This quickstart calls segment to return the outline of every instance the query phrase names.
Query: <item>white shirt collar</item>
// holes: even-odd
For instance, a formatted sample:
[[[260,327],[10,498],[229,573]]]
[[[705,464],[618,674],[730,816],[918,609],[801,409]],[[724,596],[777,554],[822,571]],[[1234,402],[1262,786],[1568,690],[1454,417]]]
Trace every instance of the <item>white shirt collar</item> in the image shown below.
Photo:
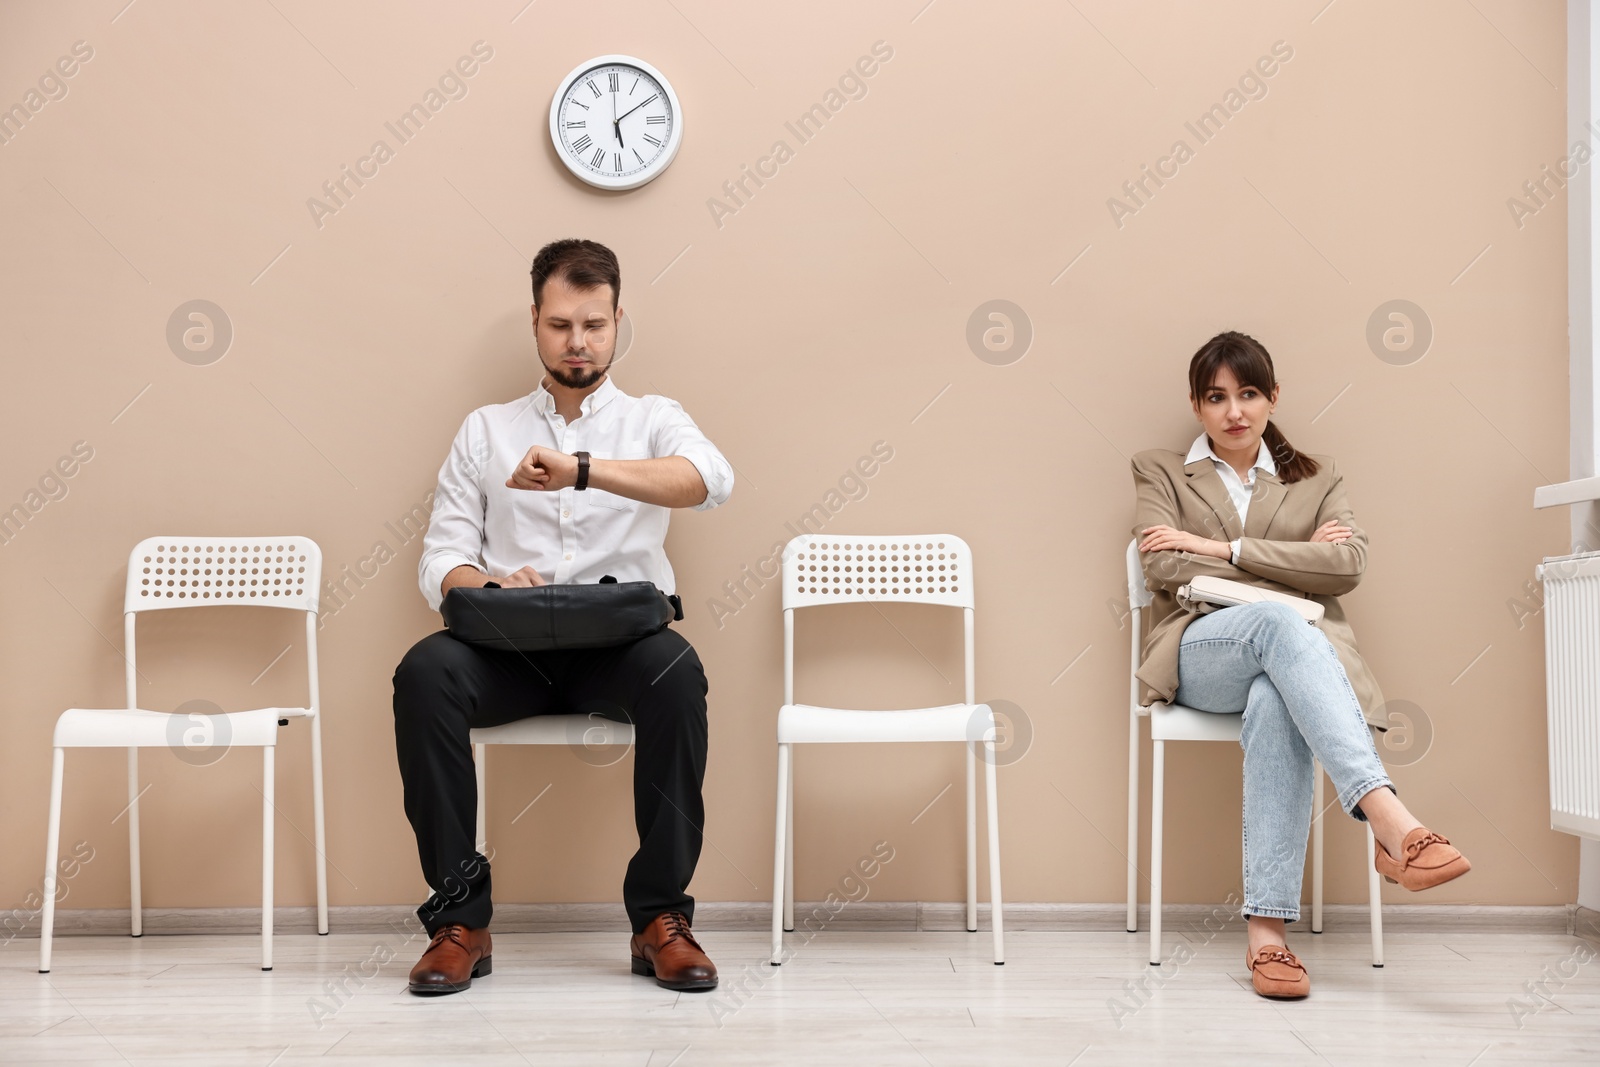
[[[1215,463],[1228,465],[1215,454],[1207,434],[1203,432],[1194,441],[1185,459],[1186,464],[1201,458],[1211,458]],[[1276,465],[1264,440],[1259,443],[1257,458],[1252,465],[1251,470],[1259,468],[1272,475],[1277,473]]]
[[[580,406],[580,416],[590,414],[602,407],[617,396],[622,395],[620,390],[613,382],[608,373],[597,388],[582,399]],[[547,415],[555,410],[555,401],[553,396],[545,386],[541,377],[541,382],[530,396],[535,409]]]

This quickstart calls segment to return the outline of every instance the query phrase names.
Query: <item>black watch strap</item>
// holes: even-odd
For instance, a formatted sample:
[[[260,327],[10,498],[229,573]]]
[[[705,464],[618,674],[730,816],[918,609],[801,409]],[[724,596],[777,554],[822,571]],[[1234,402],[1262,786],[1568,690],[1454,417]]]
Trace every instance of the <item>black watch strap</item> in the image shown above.
[[[579,451],[574,454],[578,461],[578,471],[575,484],[575,490],[582,491],[587,488],[590,465],[590,453],[586,451]]]

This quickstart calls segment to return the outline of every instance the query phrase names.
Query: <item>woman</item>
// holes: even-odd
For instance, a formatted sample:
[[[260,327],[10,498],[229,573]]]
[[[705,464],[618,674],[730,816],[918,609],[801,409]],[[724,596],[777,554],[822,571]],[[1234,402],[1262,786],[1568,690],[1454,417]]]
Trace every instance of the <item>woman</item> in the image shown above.
[[[1248,964],[1256,992],[1267,997],[1304,997],[1310,990],[1306,969],[1287,947],[1284,923],[1298,919],[1302,872],[1313,797],[1313,756],[1326,767],[1345,812],[1373,826],[1378,872],[1411,890],[1426,889],[1465,874],[1471,864],[1444,838],[1424,828],[1399,800],[1378,758],[1368,726],[1383,728],[1381,692],[1360,654],[1337,597],[1355,587],[1364,571],[1368,539],[1355,524],[1333,459],[1299,454],[1269,420],[1280,396],[1271,359],[1259,341],[1229,331],[1211,339],[1192,357],[1189,372],[1191,406],[1203,430],[1185,454],[1160,449],[1141,452],[1131,460],[1137,489],[1135,532],[1153,602],[1140,668],[1141,704],[1159,699],[1214,713],[1244,713],[1240,743],[1244,751],[1244,912],[1248,917]],[[1194,614],[1177,604],[1176,589],[1200,575],[1214,575],[1315,600],[1326,609],[1317,628],[1286,605],[1260,603]]]

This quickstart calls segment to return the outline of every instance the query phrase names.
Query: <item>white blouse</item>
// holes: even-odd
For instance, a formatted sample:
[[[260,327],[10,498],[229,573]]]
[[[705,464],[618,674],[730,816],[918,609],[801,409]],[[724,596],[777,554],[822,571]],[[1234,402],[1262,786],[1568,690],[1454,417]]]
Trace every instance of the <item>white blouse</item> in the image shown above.
[[[1185,464],[1207,456],[1213,461],[1239,517],[1241,529],[1246,521],[1255,483],[1255,472],[1258,467],[1270,474],[1277,474],[1276,465],[1264,440],[1260,442],[1256,460],[1247,472],[1248,482],[1242,482],[1233,466],[1217,457],[1206,433],[1201,433],[1193,443],[1185,459]],[[1239,538],[1230,542],[1232,563],[1237,564],[1241,543]]]

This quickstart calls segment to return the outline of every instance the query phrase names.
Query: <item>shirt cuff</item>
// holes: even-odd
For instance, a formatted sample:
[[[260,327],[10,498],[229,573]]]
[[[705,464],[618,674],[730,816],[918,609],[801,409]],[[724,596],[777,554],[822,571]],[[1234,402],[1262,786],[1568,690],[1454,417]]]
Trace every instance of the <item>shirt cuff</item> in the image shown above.
[[[698,449],[689,448],[675,454],[689,460],[696,469],[707,489],[706,498],[698,504],[691,506],[691,510],[702,511],[709,510],[725,503],[731,492],[732,473],[725,460],[709,455]]]
[[[1235,539],[1230,542],[1231,554],[1231,562],[1236,565],[1238,562],[1242,539]]]
[[[484,570],[480,562],[461,556],[447,556],[431,561],[421,569],[421,581],[422,591],[430,610],[437,612],[441,610],[444,594],[441,589],[443,579],[458,566],[465,565]]]

